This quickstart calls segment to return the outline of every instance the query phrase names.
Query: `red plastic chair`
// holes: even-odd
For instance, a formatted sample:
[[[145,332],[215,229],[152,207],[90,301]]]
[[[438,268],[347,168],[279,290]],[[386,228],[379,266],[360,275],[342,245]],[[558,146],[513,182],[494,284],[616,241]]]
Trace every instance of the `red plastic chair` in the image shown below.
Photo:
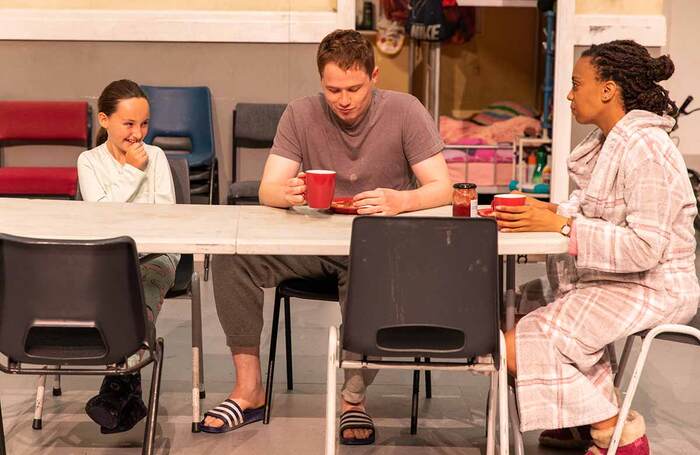
[[[87,149],[91,148],[92,124],[91,108],[87,102],[33,101],[0,101],[0,196],[12,196],[66,198],[75,198],[77,191],[77,169],[73,167],[3,167],[1,162],[3,148],[20,145],[75,145]]]

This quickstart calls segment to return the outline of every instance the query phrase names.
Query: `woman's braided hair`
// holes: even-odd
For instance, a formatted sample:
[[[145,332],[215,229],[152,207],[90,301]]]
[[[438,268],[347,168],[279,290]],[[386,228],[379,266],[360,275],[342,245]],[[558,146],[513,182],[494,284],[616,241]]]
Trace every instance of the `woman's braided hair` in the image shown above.
[[[679,111],[676,105],[669,97],[667,90],[657,83],[667,79],[674,73],[674,64],[668,55],[663,55],[657,58],[651,57],[646,48],[632,40],[617,40],[606,43],[594,45],[582,53],[582,57],[589,57],[601,80],[612,80],[621,88],[625,112],[637,109],[646,110],[659,115],[667,114],[675,117]]]

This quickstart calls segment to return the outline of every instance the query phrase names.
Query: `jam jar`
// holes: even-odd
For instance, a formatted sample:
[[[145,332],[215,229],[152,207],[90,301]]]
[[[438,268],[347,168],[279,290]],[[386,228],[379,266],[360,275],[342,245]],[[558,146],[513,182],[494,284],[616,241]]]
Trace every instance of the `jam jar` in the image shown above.
[[[478,202],[477,185],[473,183],[455,183],[453,186],[453,195],[452,199],[453,217],[477,217],[477,212]]]

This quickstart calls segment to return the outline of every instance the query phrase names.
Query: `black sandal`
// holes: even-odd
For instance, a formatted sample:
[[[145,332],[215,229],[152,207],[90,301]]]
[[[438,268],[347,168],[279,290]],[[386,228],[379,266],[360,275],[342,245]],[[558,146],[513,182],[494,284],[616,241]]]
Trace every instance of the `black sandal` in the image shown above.
[[[375,443],[375,436],[376,432],[372,418],[365,412],[360,410],[359,410],[349,410],[341,414],[339,424],[339,436],[340,444],[345,445],[369,445]],[[366,429],[373,430],[369,437],[365,439],[349,438],[345,438],[343,434],[345,430],[351,430],[354,429]]]

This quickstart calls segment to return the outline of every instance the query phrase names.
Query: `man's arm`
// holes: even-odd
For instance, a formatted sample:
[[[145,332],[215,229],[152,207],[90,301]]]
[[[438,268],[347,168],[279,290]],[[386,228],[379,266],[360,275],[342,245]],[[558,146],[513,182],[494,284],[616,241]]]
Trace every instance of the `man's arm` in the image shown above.
[[[354,197],[354,205],[359,207],[358,214],[393,215],[403,212],[419,210],[449,204],[452,196],[452,185],[450,180],[446,163],[441,153],[437,153],[431,157],[417,163],[411,167],[421,186],[417,189],[404,191],[382,188],[361,193]]]
[[[411,167],[421,186],[417,189],[403,192],[407,202],[406,208],[402,211],[412,211],[450,204],[453,190],[451,181],[449,177],[447,166],[442,153],[438,153],[418,163]]]
[[[267,159],[265,165],[259,191],[259,196],[260,202],[264,205],[283,208],[304,204],[305,200],[303,195],[306,189],[304,180],[299,178],[302,174],[298,173],[301,163],[275,154],[270,154]]]

